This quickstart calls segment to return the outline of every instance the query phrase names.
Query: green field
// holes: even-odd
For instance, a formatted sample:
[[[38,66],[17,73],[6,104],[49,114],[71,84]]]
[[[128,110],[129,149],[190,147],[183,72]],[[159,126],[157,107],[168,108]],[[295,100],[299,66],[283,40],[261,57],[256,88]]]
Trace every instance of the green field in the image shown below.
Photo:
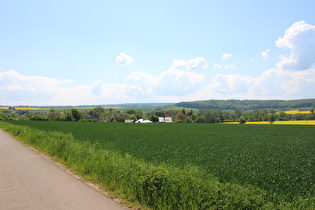
[[[314,207],[315,177],[315,131],[314,126],[272,125],[229,125],[207,124],[141,124],[105,123],[45,122],[29,121],[10,121],[10,124],[26,126],[44,131],[56,131],[73,135],[74,141],[83,144],[93,145],[100,150],[112,151],[124,157],[127,154],[145,163],[156,166],[164,166],[184,170],[188,167],[196,169],[205,183],[209,175],[224,184],[235,184],[249,189],[253,186],[266,194],[265,200],[276,203],[280,200],[296,205],[298,201],[311,199]],[[157,207],[147,202],[149,206]]]

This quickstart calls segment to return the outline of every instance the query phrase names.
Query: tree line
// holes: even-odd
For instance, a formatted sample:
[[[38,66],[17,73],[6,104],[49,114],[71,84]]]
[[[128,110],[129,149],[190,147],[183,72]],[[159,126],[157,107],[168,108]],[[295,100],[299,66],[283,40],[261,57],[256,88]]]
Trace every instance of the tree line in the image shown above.
[[[12,109],[8,111],[4,111],[0,112],[0,120],[18,120],[41,121],[69,121],[92,122],[125,122],[126,119],[130,119],[135,121],[139,119],[148,119],[154,122],[158,122],[160,117],[172,117],[173,122],[182,123],[210,123],[233,122],[238,122],[243,123],[248,122],[271,121],[309,120],[315,120],[314,108],[310,108],[310,114],[303,114],[299,113],[295,114],[288,114],[283,111],[277,112],[273,109],[255,109],[251,111],[245,111],[238,109],[231,111],[223,111],[220,109],[202,108],[195,112],[191,109],[185,109],[187,108],[179,109],[159,110],[143,113],[140,109],[136,110],[131,109],[124,112],[117,111],[116,109],[106,109],[102,107],[95,107],[85,111],[79,111],[78,109],[74,108],[66,110],[57,110],[53,108],[50,111],[42,113],[34,113],[27,111],[18,110],[18,111]]]
[[[298,109],[306,107],[315,107],[315,99],[303,99],[299,100],[208,100],[202,101],[184,102],[176,103],[175,106],[189,108],[201,109],[204,108],[216,109],[227,110],[236,110],[238,109],[244,111],[258,109],[278,109],[282,110],[291,109]]]

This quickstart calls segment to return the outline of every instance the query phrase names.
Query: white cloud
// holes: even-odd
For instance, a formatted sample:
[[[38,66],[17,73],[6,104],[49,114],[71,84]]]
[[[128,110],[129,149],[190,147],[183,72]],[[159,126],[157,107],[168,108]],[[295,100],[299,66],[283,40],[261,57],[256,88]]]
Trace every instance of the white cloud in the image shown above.
[[[255,59],[251,59],[251,62],[255,62]]]
[[[202,74],[197,74],[192,72],[188,72],[180,71],[175,67],[171,67],[166,71],[162,73],[157,77],[151,75],[146,73],[136,72],[131,73],[126,79],[126,82],[131,85],[139,85],[142,89],[143,93],[147,94],[166,95],[172,95],[176,96],[180,95],[181,96],[190,93],[194,93],[200,86],[200,84],[203,80],[205,76]]]
[[[37,90],[45,90],[50,89],[59,85],[65,84],[70,82],[72,80],[67,80],[63,81],[52,78],[49,78],[41,76],[24,76],[13,70],[8,70],[7,72],[1,73],[0,71],[0,89],[15,90],[32,90],[30,91]]]
[[[180,71],[175,68],[170,68],[170,69],[166,71],[159,75],[158,80],[158,85],[154,87],[153,91],[157,94],[162,95],[169,95],[180,96],[196,92],[200,86],[200,84],[203,80],[205,76],[203,75],[205,74],[197,74],[192,72],[188,72]]]
[[[262,56],[265,61],[268,57],[268,52],[270,52],[270,49],[266,49],[268,50],[262,52]]]
[[[117,57],[116,62],[120,65],[124,66],[128,64],[129,64],[134,61],[134,60],[135,59],[130,56],[126,54],[122,53],[119,53],[121,54]]]
[[[271,69],[266,71],[259,77],[254,78],[248,75],[233,74],[225,75],[221,74],[217,74],[211,82],[205,89],[204,95],[215,95],[223,97],[238,98],[270,98],[277,97],[290,98],[295,98],[298,96],[314,96],[313,90],[315,89],[315,69],[309,69],[309,70],[291,73],[292,72],[276,69]]]
[[[233,64],[227,65],[224,66],[220,64],[221,65],[218,64],[216,64],[212,67],[218,69],[222,69],[223,67],[227,69],[230,68],[235,68],[237,67]]]
[[[190,69],[205,69],[209,66],[208,65],[205,59],[201,57],[197,57],[197,58],[189,60],[188,62],[187,60],[187,67]]]
[[[176,67],[185,67],[187,64],[187,62],[183,60],[178,59],[180,60],[173,59],[173,66]]]
[[[216,68],[221,69],[223,68],[223,65],[216,64],[212,67],[218,69]]]
[[[231,65],[225,65],[225,68],[235,68],[237,67],[233,64],[229,64]]]
[[[310,68],[315,61],[315,26],[305,23],[305,21],[300,21],[295,23],[288,29],[286,31],[283,37],[280,37],[276,42],[276,46],[283,48],[289,48],[291,51],[291,55],[289,56],[280,55],[281,62],[277,63],[278,68],[286,70],[306,70]]]
[[[222,60],[228,59],[228,58],[232,57],[232,54],[228,54],[226,53],[222,55]]]

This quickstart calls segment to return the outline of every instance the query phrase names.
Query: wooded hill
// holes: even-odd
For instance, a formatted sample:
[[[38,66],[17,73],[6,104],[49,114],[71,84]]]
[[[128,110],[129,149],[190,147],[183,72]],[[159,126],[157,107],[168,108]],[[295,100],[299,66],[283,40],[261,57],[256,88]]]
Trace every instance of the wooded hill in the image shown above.
[[[176,103],[175,106],[181,107],[201,109],[204,108],[216,109],[227,110],[235,110],[237,109],[247,111],[245,110],[264,109],[281,109],[281,110],[310,108],[315,107],[315,99],[288,100],[238,100],[232,99],[234,100],[208,100],[202,101],[184,102]]]

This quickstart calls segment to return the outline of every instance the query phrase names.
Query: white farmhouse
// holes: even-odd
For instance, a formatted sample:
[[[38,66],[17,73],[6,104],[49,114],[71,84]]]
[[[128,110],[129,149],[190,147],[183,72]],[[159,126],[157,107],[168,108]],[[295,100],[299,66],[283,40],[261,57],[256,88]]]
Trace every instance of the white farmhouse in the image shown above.
[[[153,123],[151,122],[153,121],[140,119],[135,122],[136,123]]]
[[[132,119],[125,119],[125,123],[133,123],[135,121]]]
[[[173,122],[171,117],[159,117],[159,123],[172,123]]]

